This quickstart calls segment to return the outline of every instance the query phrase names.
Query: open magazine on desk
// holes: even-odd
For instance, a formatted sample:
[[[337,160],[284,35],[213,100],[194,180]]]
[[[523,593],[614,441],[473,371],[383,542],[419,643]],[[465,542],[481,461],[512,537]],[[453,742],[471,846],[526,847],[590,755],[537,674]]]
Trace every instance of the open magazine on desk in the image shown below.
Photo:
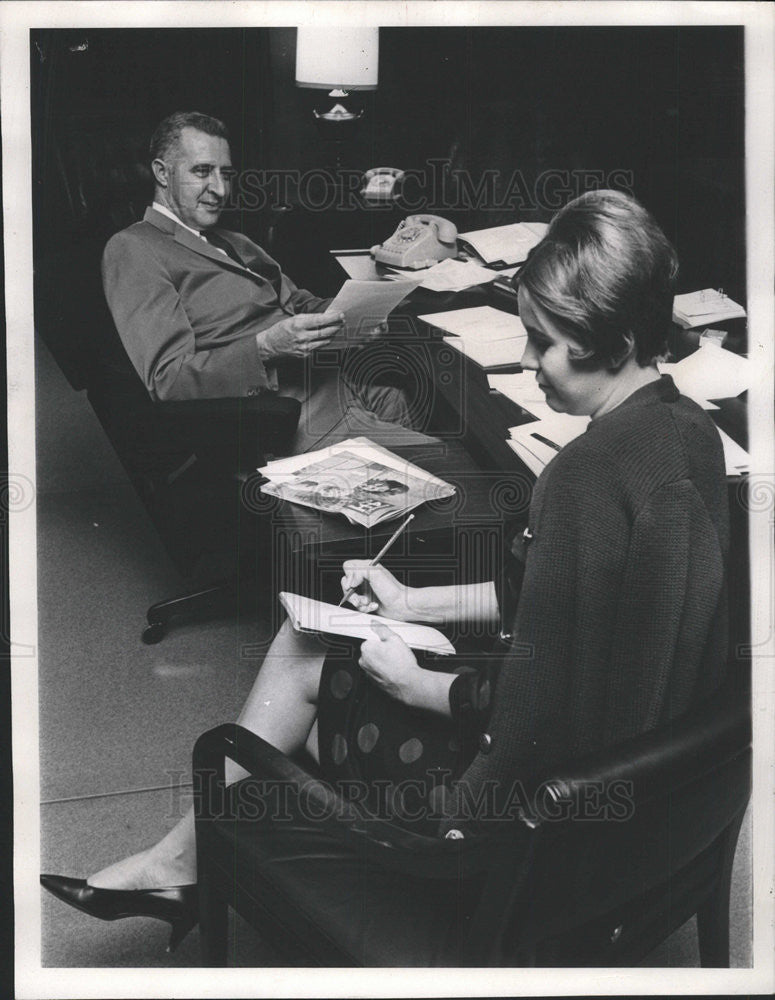
[[[401,515],[430,500],[440,499],[454,494],[454,487],[364,437],[347,440],[318,451],[273,462],[258,470],[269,480],[260,487],[264,493],[304,506],[330,513],[340,513],[351,522],[368,528]]]

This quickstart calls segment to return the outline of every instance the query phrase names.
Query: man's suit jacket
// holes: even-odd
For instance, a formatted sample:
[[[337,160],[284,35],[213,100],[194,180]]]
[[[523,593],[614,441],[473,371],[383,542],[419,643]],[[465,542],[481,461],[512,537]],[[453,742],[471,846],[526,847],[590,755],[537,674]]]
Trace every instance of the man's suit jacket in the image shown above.
[[[244,235],[224,230],[213,230],[233,247],[246,266],[242,266],[166,216],[149,207],[143,220],[116,234],[105,247],[102,270],[106,298],[125,349],[153,400],[165,400],[252,395],[264,389],[278,389],[277,371],[261,361],[255,335],[287,316],[323,309],[327,301],[298,288],[281,271],[277,263]]]

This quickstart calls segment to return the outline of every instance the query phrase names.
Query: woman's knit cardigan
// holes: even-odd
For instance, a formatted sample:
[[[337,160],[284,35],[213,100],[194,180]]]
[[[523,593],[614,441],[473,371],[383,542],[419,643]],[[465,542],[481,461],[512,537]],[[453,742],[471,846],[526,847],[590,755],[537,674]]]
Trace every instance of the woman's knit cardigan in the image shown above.
[[[668,375],[637,391],[613,411],[591,422],[586,432],[563,449],[538,478],[531,506],[525,570],[510,650],[500,667],[491,717],[480,740],[481,750],[462,776],[448,807],[458,821],[445,821],[441,832],[465,818],[464,800],[476,802],[486,784],[495,783],[500,801],[526,773],[615,744],[681,714],[694,702],[708,695],[722,680],[727,659],[726,567],[729,539],[726,480],[720,436],[704,411],[679,393]]]

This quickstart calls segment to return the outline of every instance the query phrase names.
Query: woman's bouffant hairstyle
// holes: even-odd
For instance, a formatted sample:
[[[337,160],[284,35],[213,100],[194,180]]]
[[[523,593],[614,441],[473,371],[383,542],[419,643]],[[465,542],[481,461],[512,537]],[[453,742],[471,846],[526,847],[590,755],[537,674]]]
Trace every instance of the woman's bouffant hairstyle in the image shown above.
[[[569,203],[555,216],[543,240],[532,250],[514,283],[521,288],[571,336],[580,343],[582,349],[570,351],[570,358],[580,368],[617,370],[633,351],[640,366],[647,365],[666,351],[678,265],[675,251],[651,215],[632,196],[607,189],[584,194]]]

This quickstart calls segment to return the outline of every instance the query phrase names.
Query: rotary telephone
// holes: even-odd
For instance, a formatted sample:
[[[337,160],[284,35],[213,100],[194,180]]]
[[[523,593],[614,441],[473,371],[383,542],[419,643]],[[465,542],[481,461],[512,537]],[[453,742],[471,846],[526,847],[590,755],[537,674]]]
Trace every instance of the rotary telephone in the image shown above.
[[[397,187],[404,178],[404,171],[397,168],[382,167],[369,170],[364,175],[364,186],[360,194],[368,201],[390,201],[394,198]]]
[[[400,223],[395,233],[384,244],[371,247],[371,254],[377,262],[400,268],[419,269],[430,266],[441,260],[457,256],[457,230],[453,223],[435,215],[423,214],[408,217]]]

